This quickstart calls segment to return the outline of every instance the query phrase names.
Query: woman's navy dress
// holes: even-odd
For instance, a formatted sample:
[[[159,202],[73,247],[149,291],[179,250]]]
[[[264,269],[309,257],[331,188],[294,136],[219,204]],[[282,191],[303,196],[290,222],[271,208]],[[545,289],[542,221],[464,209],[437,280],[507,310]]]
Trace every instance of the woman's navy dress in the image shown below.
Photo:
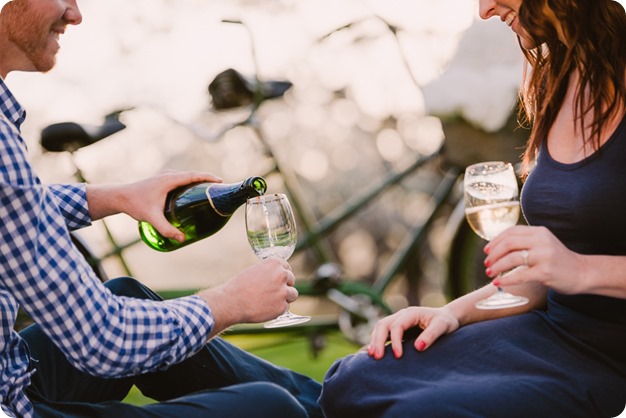
[[[619,416],[626,404],[626,300],[593,295],[565,295],[549,290],[548,309],[469,325],[441,338],[428,350],[418,353],[413,347],[414,340],[404,342],[404,357],[396,360],[388,348],[383,359],[375,361],[363,352],[337,361],[327,373],[320,401],[327,418],[360,417],[410,418],[463,417],[558,417],[605,418]],[[562,164],[552,159],[545,146],[540,150],[537,163],[524,186],[521,200],[524,215],[529,224],[546,226],[571,250],[585,254],[626,255],[626,117],[599,151],[578,163]]]

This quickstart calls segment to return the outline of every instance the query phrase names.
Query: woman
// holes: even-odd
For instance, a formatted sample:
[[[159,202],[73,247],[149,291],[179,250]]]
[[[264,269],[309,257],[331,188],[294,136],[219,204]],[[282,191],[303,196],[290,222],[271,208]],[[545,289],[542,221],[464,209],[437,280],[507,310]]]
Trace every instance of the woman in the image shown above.
[[[320,401],[327,418],[351,416],[366,417],[614,417],[622,412],[626,403],[626,211],[626,18],[622,5],[612,0],[480,0],[481,18],[498,17],[515,32],[530,66],[520,93],[532,130],[523,161],[529,169],[520,200],[528,226],[513,226],[485,246],[487,275],[496,280],[491,284],[439,308],[409,307],[381,320],[375,327],[366,353],[360,353],[337,362],[327,373]],[[497,284],[516,294],[528,296],[530,303],[523,307],[485,311],[475,309],[474,303],[493,293]],[[423,330],[416,339],[402,338],[410,327]],[[519,266],[524,266],[501,278],[497,275]]]

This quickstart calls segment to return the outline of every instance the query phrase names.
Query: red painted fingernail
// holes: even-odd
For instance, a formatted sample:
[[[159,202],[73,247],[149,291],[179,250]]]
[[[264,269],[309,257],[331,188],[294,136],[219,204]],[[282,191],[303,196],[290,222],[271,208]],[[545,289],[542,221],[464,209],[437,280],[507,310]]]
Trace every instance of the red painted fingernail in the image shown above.
[[[367,349],[368,356],[369,355],[371,356],[373,352],[373,350],[371,346],[368,346]]]
[[[494,280],[493,281],[494,286],[495,286],[499,287],[500,285],[500,280],[496,279]]]
[[[486,259],[485,259],[484,263],[485,267],[490,267],[491,265],[491,261]]]
[[[416,346],[418,351],[423,351],[426,347],[426,343],[423,341],[418,341]]]
[[[400,350],[398,349],[394,349],[394,354],[395,358],[400,358],[401,356]]]
[[[487,268],[486,271],[485,270],[487,276],[490,277],[492,276],[492,270],[491,268]]]

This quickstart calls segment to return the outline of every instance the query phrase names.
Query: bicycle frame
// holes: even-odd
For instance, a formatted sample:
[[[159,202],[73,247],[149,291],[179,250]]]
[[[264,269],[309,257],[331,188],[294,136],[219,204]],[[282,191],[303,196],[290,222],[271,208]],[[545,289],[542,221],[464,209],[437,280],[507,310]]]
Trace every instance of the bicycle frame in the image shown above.
[[[263,147],[263,151],[272,161],[273,167],[265,176],[275,172],[281,177],[300,223],[301,234],[295,252],[312,251],[315,255],[319,266],[313,279],[298,279],[296,287],[301,295],[324,298],[333,302],[341,310],[338,318],[320,318],[299,327],[319,330],[339,326],[348,338],[360,344],[366,331],[361,328],[370,327],[382,316],[393,312],[383,298],[384,291],[405,268],[408,262],[414,259],[419,246],[425,242],[427,233],[441,208],[445,205],[458,182],[460,170],[453,165],[446,170],[431,197],[432,201],[423,217],[424,222],[416,224],[408,230],[405,237],[373,283],[346,279],[338,269],[330,264],[333,259],[322,245],[326,237],[342,224],[370,205],[386,191],[430,163],[438,163],[442,158],[443,144],[431,154],[417,157],[414,162],[402,170],[389,173],[320,219],[312,219],[306,210],[306,205],[297,192],[291,177],[275,155],[261,128],[254,121],[254,113],[258,108],[258,104],[245,120],[233,126],[245,126],[253,130]],[[72,153],[77,149],[95,142],[125,127],[117,119],[120,112],[114,112],[115,118],[107,117],[103,126],[98,129],[77,129],[78,124],[70,123],[57,124],[47,128],[42,134],[42,142],[55,151],[66,151]],[[106,234],[113,248],[99,259],[83,244],[80,249],[92,263],[95,269],[101,269],[100,259],[116,255],[129,275],[129,270],[122,254],[123,250],[137,243],[139,239],[120,245],[105,224]],[[164,297],[170,298],[192,293],[186,290],[162,292]],[[258,327],[234,327],[233,333],[259,332]],[[81,170],[76,165],[76,176],[79,181],[84,181]],[[69,137],[73,139],[65,145],[56,142]],[[74,132],[72,136],[65,135],[69,126]],[[117,120],[114,129],[109,125]],[[83,138],[77,132],[82,132]]]
[[[304,329],[322,332],[326,329],[339,327],[346,337],[357,344],[363,344],[372,326],[380,317],[391,313],[392,309],[384,300],[384,293],[410,262],[415,262],[418,250],[427,240],[427,235],[442,208],[448,204],[462,174],[460,169],[453,164],[447,164],[443,155],[443,145],[431,154],[418,157],[407,167],[397,172],[389,173],[320,219],[316,219],[309,213],[307,204],[299,195],[294,177],[276,156],[260,125],[255,119],[259,108],[267,100],[281,98],[292,84],[285,81],[261,81],[256,74],[253,80],[247,79],[231,68],[216,77],[230,77],[223,86],[230,86],[238,82],[238,91],[244,93],[233,102],[218,102],[222,108],[250,107],[249,114],[239,122],[229,125],[207,139],[212,142],[221,139],[229,131],[237,127],[251,128],[263,148],[263,153],[272,161],[272,167],[265,175],[275,173],[280,176],[298,219],[301,232],[295,252],[312,251],[319,265],[312,279],[297,279],[296,286],[301,296],[325,298],[340,308],[337,316],[315,318],[308,323],[279,331],[299,332]],[[447,166],[431,196],[431,203],[423,217],[424,221],[410,227],[396,250],[372,283],[347,279],[342,273],[340,268],[332,263],[334,259],[324,244],[327,237],[343,223],[368,206],[387,190],[401,182],[427,165],[442,162]],[[72,152],[79,148],[90,144],[122,129],[118,117],[121,111],[112,113],[113,117],[107,117],[101,129],[93,130],[83,129],[77,144],[55,150]],[[138,239],[120,246],[105,224],[105,230],[113,249],[102,257],[117,256],[129,275],[131,275],[122,253],[127,248],[141,241]],[[259,327],[243,325],[232,328],[234,333],[274,332]],[[189,294],[190,290],[160,292],[166,299]],[[214,94],[223,87],[212,83],[208,90]],[[83,246],[82,251],[93,260],[88,247]],[[83,180],[81,171],[76,166],[76,174]],[[171,118],[184,127],[190,127]],[[239,20],[227,22],[241,24]],[[254,45],[251,50],[255,58]],[[459,228],[458,222],[453,228]]]
[[[383,298],[384,292],[394,280],[405,268],[408,262],[415,259],[417,248],[425,242],[427,233],[440,210],[446,203],[458,182],[462,171],[457,167],[451,166],[445,172],[431,197],[432,203],[423,223],[418,223],[408,230],[403,241],[395,251],[383,270],[372,284],[346,279],[339,270],[333,273],[335,277],[330,278],[318,272],[312,279],[298,279],[295,286],[301,296],[323,297],[331,301],[340,308],[341,312],[337,320],[328,322],[328,318],[291,327],[291,329],[302,328],[322,329],[334,325],[338,326],[349,339],[358,344],[364,343],[365,334],[370,335],[360,327],[370,327],[382,316],[393,312]],[[323,269],[333,258],[326,251],[322,244],[325,238],[339,226],[367,207],[392,186],[397,184],[426,165],[442,159],[443,144],[432,154],[421,156],[403,170],[390,173],[351,198],[321,219],[311,219],[306,210],[306,205],[299,195],[290,175],[279,161],[259,124],[254,122],[254,114],[258,108],[257,104],[246,119],[230,127],[247,127],[252,129],[263,148],[264,154],[270,158],[273,166],[264,176],[275,173],[280,176],[300,224],[301,231],[295,252],[312,250]],[[258,330],[258,327],[243,326],[232,328],[231,333],[272,332],[267,330]]]

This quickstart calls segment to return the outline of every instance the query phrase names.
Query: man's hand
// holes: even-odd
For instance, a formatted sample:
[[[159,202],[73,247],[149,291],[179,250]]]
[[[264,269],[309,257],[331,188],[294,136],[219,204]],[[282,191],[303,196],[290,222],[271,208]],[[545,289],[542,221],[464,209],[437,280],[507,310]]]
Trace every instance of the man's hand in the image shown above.
[[[182,172],[168,171],[156,176],[136,182],[120,185],[87,185],[87,195],[89,210],[92,220],[100,219],[118,213],[125,213],[138,221],[146,221],[152,224],[163,236],[182,242],[185,238],[184,234],[169,223],[164,215],[164,206],[167,195],[173,189],[194,183],[205,182],[222,182],[221,178],[210,173],[198,172]]]
[[[286,311],[290,303],[297,299],[298,293],[294,286],[295,278],[288,263],[278,258],[268,258],[246,269],[225,283],[216,288],[204,290],[198,293],[208,304],[213,313],[216,324],[211,334],[212,337],[230,326],[241,323],[258,323],[267,321],[275,318]]]

